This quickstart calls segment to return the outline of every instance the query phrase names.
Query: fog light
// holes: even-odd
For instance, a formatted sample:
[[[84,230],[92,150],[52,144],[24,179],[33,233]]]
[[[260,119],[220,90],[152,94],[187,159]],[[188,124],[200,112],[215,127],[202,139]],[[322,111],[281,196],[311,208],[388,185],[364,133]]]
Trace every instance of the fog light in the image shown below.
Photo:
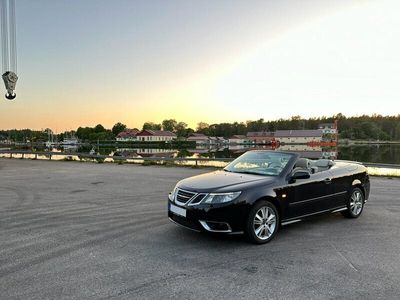
[[[215,232],[228,233],[232,232],[232,230],[229,224],[224,222],[208,221],[199,221],[201,225],[202,225],[204,229],[210,232]]]

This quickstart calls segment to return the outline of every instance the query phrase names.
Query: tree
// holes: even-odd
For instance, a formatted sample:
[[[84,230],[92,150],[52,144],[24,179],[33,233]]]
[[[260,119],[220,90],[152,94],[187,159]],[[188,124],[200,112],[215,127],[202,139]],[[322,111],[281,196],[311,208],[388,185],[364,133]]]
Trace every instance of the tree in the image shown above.
[[[187,137],[194,133],[195,131],[191,128],[187,128],[186,131],[185,135],[183,136]]]
[[[161,130],[161,124],[156,124],[152,122],[145,122],[142,129],[144,130],[148,129],[146,130]]]
[[[395,140],[400,141],[400,121],[395,128],[394,132],[395,131],[394,135],[395,139]]]
[[[210,127],[208,123],[203,122],[199,122],[197,125],[196,132],[204,134],[208,136],[210,136]]]
[[[121,132],[124,131],[127,127],[126,125],[119,122],[115,124],[112,129],[112,133],[116,136],[117,135]]]
[[[46,128],[44,131],[45,134],[53,134],[53,132],[50,128]]]
[[[165,131],[169,131],[173,132],[175,129],[177,125],[177,121],[174,119],[167,119],[162,121],[162,129]]]
[[[209,128],[209,124],[204,122],[199,122],[197,125],[197,126],[196,130],[200,132],[201,131]]]
[[[76,136],[77,136],[79,140],[86,141],[84,140],[89,140],[89,137],[92,132],[93,132],[93,128],[87,127],[79,127],[76,132]]]
[[[187,135],[187,130],[186,132],[187,124],[183,122],[180,122],[175,125],[175,130],[178,137],[186,137]]]
[[[370,116],[366,115],[351,117],[347,117],[340,113],[329,117],[324,116],[320,117],[305,119],[300,116],[294,116],[290,118],[267,121],[261,119],[240,123],[236,122],[232,123],[219,123],[210,125],[204,122],[198,122],[196,132],[211,136],[219,136],[230,137],[233,135],[245,135],[251,131],[269,131],[299,129],[317,129],[319,123],[332,123],[336,120],[338,120],[339,133],[341,138],[355,139],[384,140],[400,140],[400,115],[384,116],[376,114]],[[119,122],[113,126],[112,130],[106,129],[100,123],[94,127],[79,127],[76,132],[76,136],[83,141],[111,140],[117,134],[127,127],[123,124]],[[27,129],[12,129],[8,130],[0,130],[0,140],[10,140],[18,142],[31,141],[39,142],[43,141],[47,141],[49,129],[38,131]],[[193,129],[187,127],[186,122],[178,122],[173,119],[168,119],[159,124],[149,122],[143,123],[143,129],[160,130],[162,129],[174,131],[179,137],[186,137],[193,133]],[[72,132],[66,132],[60,135],[58,139],[75,134]]]
[[[95,132],[98,133],[104,132],[106,130],[103,125],[99,124],[95,126],[94,129]]]

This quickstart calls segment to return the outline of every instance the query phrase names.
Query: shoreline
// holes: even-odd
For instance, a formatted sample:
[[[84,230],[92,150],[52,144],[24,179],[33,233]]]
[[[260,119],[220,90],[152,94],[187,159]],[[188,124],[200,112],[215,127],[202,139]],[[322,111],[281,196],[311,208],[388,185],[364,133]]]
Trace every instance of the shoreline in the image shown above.
[[[174,160],[158,159],[154,160],[138,159],[133,160],[128,158],[123,160],[119,159],[116,160],[112,158],[89,158],[91,157],[82,158],[76,157],[75,159],[72,155],[61,159],[50,159],[46,157],[41,158],[39,157],[34,158],[30,157],[8,157],[0,156],[0,161],[4,160],[20,160],[43,161],[67,162],[84,163],[128,165],[147,166],[172,167],[195,168],[193,169],[200,168],[220,169],[226,166],[229,162],[214,160],[201,160],[197,161],[188,159]],[[396,168],[373,166],[366,166],[370,176],[385,177],[391,178],[392,177],[400,178],[400,168]]]

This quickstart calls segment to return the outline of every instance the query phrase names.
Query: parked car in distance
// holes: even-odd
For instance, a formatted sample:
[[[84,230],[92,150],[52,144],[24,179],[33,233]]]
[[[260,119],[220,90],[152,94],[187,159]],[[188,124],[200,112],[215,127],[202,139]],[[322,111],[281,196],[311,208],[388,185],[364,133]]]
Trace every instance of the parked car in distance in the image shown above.
[[[251,242],[259,244],[269,242],[276,234],[280,226],[299,221],[309,216],[329,212],[340,212],[347,218],[358,218],[361,214],[370,191],[370,182],[366,167],[360,164],[352,162],[334,161],[326,159],[312,160],[301,158],[297,153],[260,150],[246,152],[232,162],[222,170],[212,172],[180,180],[169,195],[168,206],[168,215],[170,220],[189,229],[197,231],[203,231],[221,233],[244,233]]]

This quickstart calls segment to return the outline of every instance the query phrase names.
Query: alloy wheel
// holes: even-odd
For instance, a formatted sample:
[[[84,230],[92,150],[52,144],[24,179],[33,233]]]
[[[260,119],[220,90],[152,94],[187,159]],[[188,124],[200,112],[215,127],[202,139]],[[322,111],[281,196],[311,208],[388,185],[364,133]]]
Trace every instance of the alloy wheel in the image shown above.
[[[350,201],[350,209],[353,215],[357,216],[358,215],[361,213],[363,205],[363,196],[359,190],[354,190],[354,191],[351,196]]]
[[[259,209],[255,215],[253,222],[253,226],[254,232],[257,237],[262,240],[266,240],[272,236],[274,232],[277,225],[277,218],[274,210],[268,206],[264,206]]]

